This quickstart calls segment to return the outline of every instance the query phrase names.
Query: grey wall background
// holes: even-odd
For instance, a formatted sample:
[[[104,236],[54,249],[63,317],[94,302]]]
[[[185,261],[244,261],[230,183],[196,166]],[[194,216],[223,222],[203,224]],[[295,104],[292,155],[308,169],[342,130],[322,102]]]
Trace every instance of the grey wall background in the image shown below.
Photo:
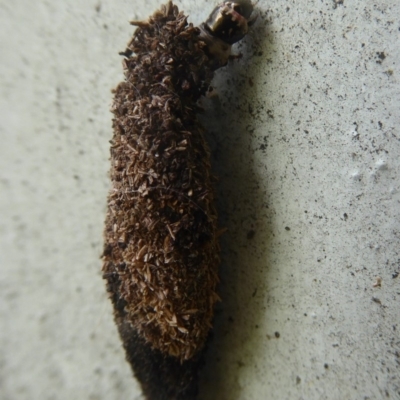
[[[221,302],[217,311],[215,334],[202,379],[202,400],[317,399],[365,399],[400,398],[400,242],[399,208],[400,102],[399,68],[400,4],[397,0],[258,1],[259,21],[237,51],[244,53],[242,59],[218,73],[214,85],[218,96],[203,101],[214,166],[220,177],[218,189],[221,224],[229,229],[222,239],[224,261],[221,270]],[[101,277],[102,231],[108,185],[108,141],[111,137],[110,91],[122,78],[121,59],[116,52],[123,50],[132,32],[128,19],[148,17],[159,5],[158,1],[69,0],[61,2],[48,1],[0,0],[0,140],[0,268],[0,398],[5,400],[24,399],[140,399],[140,391],[125,361]],[[177,1],[196,25],[206,18],[215,2]],[[380,276],[381,286],[373,285]]]

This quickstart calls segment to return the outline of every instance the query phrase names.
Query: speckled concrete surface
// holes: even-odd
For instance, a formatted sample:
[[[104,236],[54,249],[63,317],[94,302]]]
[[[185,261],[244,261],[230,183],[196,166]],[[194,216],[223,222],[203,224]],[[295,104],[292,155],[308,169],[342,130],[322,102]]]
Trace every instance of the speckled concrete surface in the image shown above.
[[[220,177],[218,189],[221,224],[229,229],[222,239],[224,261],[221,269],[223,302],[218,306],[215,333],[202,379],[201,400],[322,399],[363,399],[400,398],[400,223],[400,165],[399,2],[395,0],[370,1],[258,1],[259,21],[239,50],[243,58],[219,73],[215,81],[216,96],[203,101],[214,166]],[[24,399],[140,399],[140,391],[125,362],[100,273],[100,256],[108,179],[108,141],[111,137],[110,90],[122,77],[118,51],[123,49],[132,31],[128,19],[147,17],[160,3],[152,0],[140,5],[130,1],[0,1],[0,113],[0,204],[1,264],[0,285],[0,398],[5,400]],[[177,2],[198,23],[204,19],[215,3]]]

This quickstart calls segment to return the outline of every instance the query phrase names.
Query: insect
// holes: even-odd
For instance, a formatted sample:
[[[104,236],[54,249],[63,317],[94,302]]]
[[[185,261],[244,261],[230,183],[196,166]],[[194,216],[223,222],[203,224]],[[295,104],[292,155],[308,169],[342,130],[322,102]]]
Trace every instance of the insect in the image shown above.
[[[251,3],[245,0],[223,2],[213,10],[206,22],[197,28],[187,22],[187,18],[171,1],[146,20],[131,22],[138,27],[123,54],[124,80],[114,91],[114,101],[112,106],[114,135],[111,141],[111,190],[109,194],[104,236],[103,273],[114,308],[114,316],[129,361],[148,399],[194,399],[197,391],[196,377],[212,322],[214,305],[219,299],[217,294],[219,255],[217,219],[212,184],[214,179],[210,167],[210,156],[203,130],[196,117],[199,108],[196,101],[208,90],[215,69],[226,65],[231,55],[231,45],[244,37],[255,18]]]

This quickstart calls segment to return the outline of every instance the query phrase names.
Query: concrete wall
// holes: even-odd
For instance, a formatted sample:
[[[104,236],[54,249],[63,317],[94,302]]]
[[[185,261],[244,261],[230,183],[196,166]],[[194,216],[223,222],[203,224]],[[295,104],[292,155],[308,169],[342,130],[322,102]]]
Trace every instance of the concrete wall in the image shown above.
[[[318,399],[363,399],[400,398],[400,206],[400,95],[399,74],[400,4],[398,0],[364,1],[339,0],[258,1],[259,17],[256,27],[237,50],[244,57],[219,73],[215,80],[216,97],[203,101],[214,166],[220,177],[218,190],[221,225],[229,229],[222,239],[224,261],[221,270],[221,295],[224,301],[218,306],[214,337],[202,379],[202,400]],[[121,59],[117,52],[123,49],[132,31],[127,20],[146,17],[158,7],[158,1],[137,2],[124,0],[0,1],[0,213],[1,250],[0,255],[0,398],[5,400],[24,399],[140,399],[140,391],[125,361],[100,272],[103,222],[108,185],[108,141],[111,136],[110,89],[122,79]],[[177,1],[196,24],[205,19],[215,2]]]

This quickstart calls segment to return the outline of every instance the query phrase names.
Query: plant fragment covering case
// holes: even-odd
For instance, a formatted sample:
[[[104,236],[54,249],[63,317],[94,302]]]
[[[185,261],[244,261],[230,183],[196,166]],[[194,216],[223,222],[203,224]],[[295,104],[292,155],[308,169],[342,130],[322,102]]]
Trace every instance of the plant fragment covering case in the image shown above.
[[[196,114],[199,110],[197,102],[207,89],[213,76],[213,70],[227,63],[232,43],[247,34],[247,21],[252,11],[235,8],[231,5],[248,6],[246,1],[236,3],[224,3],[218,6],[205,24],[198,29],[187,23],[187,18],[170,1],[146,21],[132,23],[138,26],[124,54],[125,81],[117,86],[112,107],[114,136],[111,141],[111,174],[112,187],[108,199],[108,210],[106,218],[103,273],[114,308],[115,319],[129,361],[148,399],[195,399],[197,391],[197,373],[212,322],[214,305],[219,299],[215,289],[218,283],[219,245],[217,239],[217,216],[214,204],[209,150]],[[227,21],[234,25],[234,33],[241,37],[230,40],[221,36],[228,33],[222,26]],[[216,28],[224,31],[216,36]],[[238,12],[239,19],[231,16]]]

